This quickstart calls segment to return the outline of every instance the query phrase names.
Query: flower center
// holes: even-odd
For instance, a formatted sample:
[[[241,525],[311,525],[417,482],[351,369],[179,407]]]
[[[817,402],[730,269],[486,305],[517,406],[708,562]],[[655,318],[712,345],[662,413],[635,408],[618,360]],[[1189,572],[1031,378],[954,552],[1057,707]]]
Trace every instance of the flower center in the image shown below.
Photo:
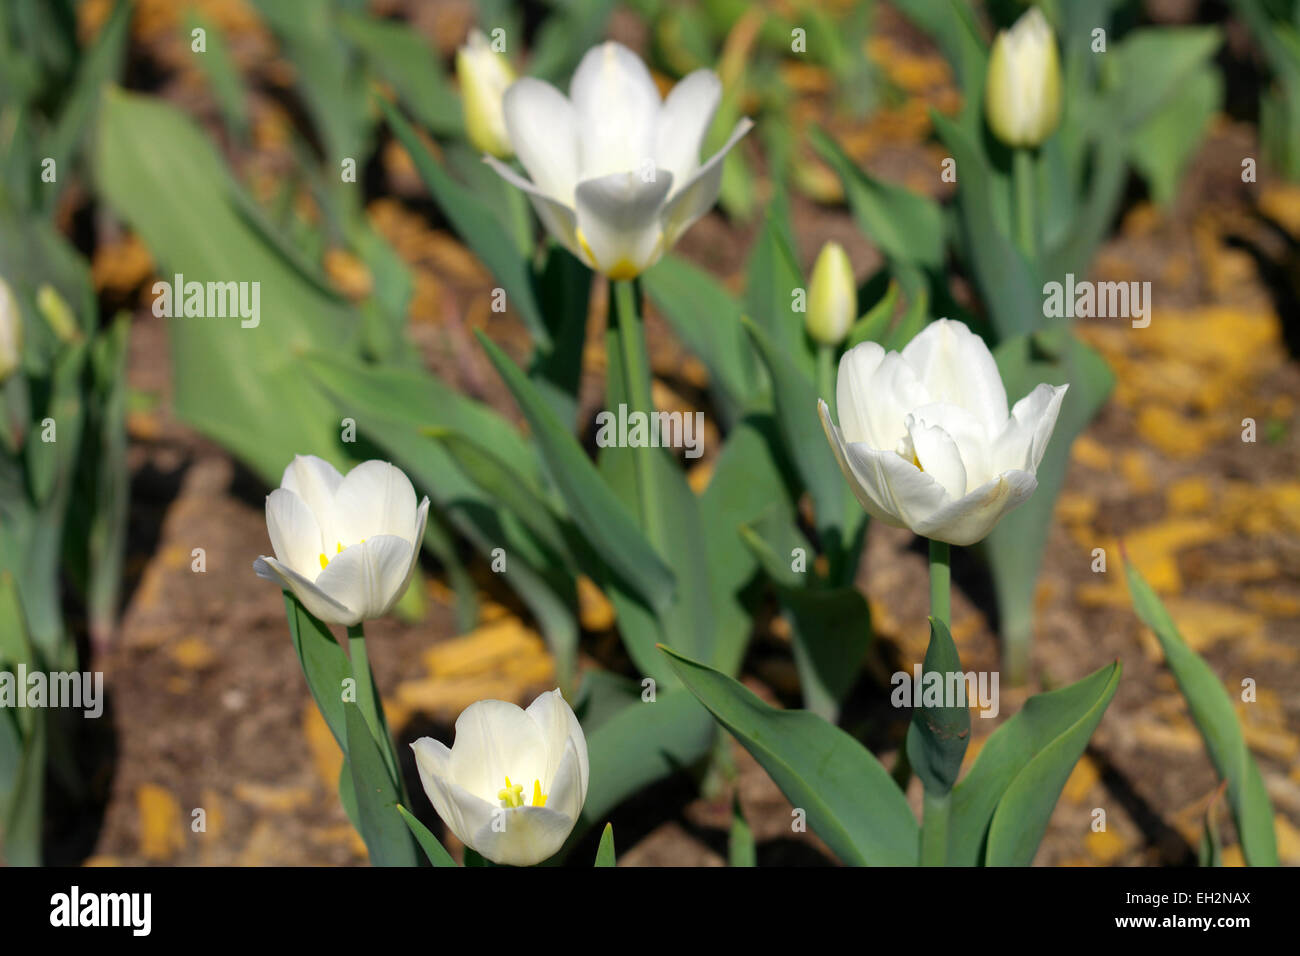
[[[326,569],[329,563],[330,559],[325,552],[321,552],[319,556],[320,565],[322,570]],[[338,541],[337,546],[336,554],[341,553],[345,550],[344,545]],[[361,539],[360,543],[364,543],[366,539]]]
[[[497,797],[501,801],[504,808],[517,808],[525,805],[523,794],[523,786],[518,784],[512,784],[510,778],[506,775],[504,788],[498,791]],[[541,792],[540,780],[535,780],[531,806],[538,807],[544,807],[548,797]]]

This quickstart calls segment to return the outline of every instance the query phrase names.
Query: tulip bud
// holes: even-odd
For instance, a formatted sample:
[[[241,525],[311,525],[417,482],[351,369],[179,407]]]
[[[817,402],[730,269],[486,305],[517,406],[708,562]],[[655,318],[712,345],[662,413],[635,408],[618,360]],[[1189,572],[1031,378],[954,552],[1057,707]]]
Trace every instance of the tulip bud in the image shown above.
[[[74,315],[68,304],[50,284],[44,284],[37,291],[36,300],[37,308],[61,342],[70,343],[77,341],[82,337]]]
[[[821,249],[813,269],[807,304],[806,327],[809,334],[818,344],[834,346],[842,342],[856,316],[856,285],[850,260],[842,246],[834,242],[827,242]]]
[[[18,304],[9,286],[4,280],[0,278],[0,382],[4,382],[21,363],[23,334],[22,317]]]
[[[510,157],[513,153],[503,114],[503,97],[506,90],[515,80],[515,75],[506,57],[493,51],[486,36],[477,28],[470,32],[466,45],[457,50],[456,69],[461,91],[467,134],[471,143],[476,149],[500,158]]]
[[[1061,103],[1061,81],[1059,57],[1051,27],[1040,10],[1036,6],[1021,16],[1010,30],[999,32],[994,42],[989,60],[985,91],[986,118],[991,129],[1002,142],[1011,147],[1037,147],[1054,131],[1060,119]]]

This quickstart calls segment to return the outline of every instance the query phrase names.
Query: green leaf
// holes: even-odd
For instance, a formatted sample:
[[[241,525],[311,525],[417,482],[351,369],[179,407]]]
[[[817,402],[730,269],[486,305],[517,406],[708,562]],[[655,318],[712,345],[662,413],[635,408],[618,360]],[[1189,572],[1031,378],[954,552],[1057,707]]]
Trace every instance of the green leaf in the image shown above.
[[[1059,697],[1079,685],[1030,698],[1017,718],[1025,714],[1031,735],[1046,724],[1065,723],[1058,733],[1046,740],[1018,770],[999,800],[988,830],[988,846],[984,861],[990,866],[1029,866],[1033,861],[1065,783],[1101,719],[1119,684],[1119,662],[1115,661],[1108,671],[1098,671],[1108,677],[1100,692],[1080,714],[1068,709],[1076,697]],[[993,741],[992,737],[980,752],[980,761]],[[1046,714],[1030,710],[1037,704]],[[998,732],[1012,726],[1009,720]],[[1091,678],[1082,680],[1092,689]],[[1024,743],[1013,738],[1008,743]],[[1005,750],[997,750],[999,757]]]
[[[1210,60],[1222,42],[1222,33],[1214,26],[1180,27],[1162,26],[1133,29],[1104,61],[1108,71],[1110,109],[1108,115],[1110,125],[1123,135],[1139,128],[1171,99],[1179,95],[1192,75]]]
[[[399,788],[390,775],[383,755],[359,707],[349,704],[344,706],[348,760],[351,770],[361,834],[368,848],[372,864],[378,866],[415,866],[419,862],[412,834],[399,811]]]
[[[456,863],[435,836],[413,815],[401,804],[397,804],[396,809],[412,834],[416,839],[431,865],[435,867],[455,867]]]
[[[758,760],[796,809],[806,810],[809,825],[845,863],[856,865],[914,865],[917,861],[920,831],[904,796],[876,758],[850,735],[807,711],[782,711],[767,705],[737,681],[663,647],[680,679],[717,719]]]
[[[471,250],[480,258],[504,289],[510,304],[522,318],[538,348],[549,349],[552,343],[549,331],[536,298],[528,263],[520,254],[517,246],[488,205],[454,181],[434,157],[399,111],[384,98],[378,96],[377,100],[398,140],[411,156],[418,172],[441,209]]]
[[[404,23],[345,11],[339,16],[338,27],[342,35],[360,49],[370,69],[390,85],[423,126],[438,135],[460,136],[464,133],[461,101],[441,68],[439,54],[418,31]]]
[[[1138,615],[1156,634],[1169,667],[1172,671],[1219,775],[1228,785],[1227,794],[1247,862],[1253,866],[1277,866],[1278,860],[1272,808],[1262,776],[1246,744],[1229,695],[1219,679],[1204,660],[1184,642],[1175,624],[1162,603],[1131,562],[1125,560],[1127,582]]]
[[[918,707],[914,709],[906,740],[907,755],[911,766],[923,783],[927,796],[941,796],[950,792],[956,782],[970,738],[970,702],[967,698],[961,704]],[[947,626],[943,621],[930,617],[931,635],[922,670],[922,700],[927,676],[937,674],[945,689],[949,686],[948,675],[957,675],[965,682],[959,655]]]
[[[745,270],[747,278],[744,301],[745,317],[765,332],[767,340],[797,368],[807,375],[814,373],[814,353],[804,327],[804,313],[793,311],[796,290],[807,290],[804,277],[778,219],[770,212],[752,248]]]
[[[624,582],[654,609],[661,611],[670,605],[675,586],[673,573],[661,560],[627,511],[603,480],[574,437],[558,419],[534,386],[495,343],[479,332],[479,339],[492,362],[523,412],[556,486],[562,495],[574,522],[588,541]]]
[[[346,716],[346,705],[343,700],[343,681],[352,677],[352,668],[346,654],[325,625],[308,612],[290,591],[284,591],[284,596],[291,638],[310,691],[324,719],[344,754],[348,755]]]
[[[1148,182],[1154,202],[1167,208],[1174,201],[1181,176],[1194,155],[1223,99],[1223,79],[1218,71],[1208,66],[1193,74],[1163,106],[1132,134],[1128,154],[1131,162]]]
[[[744,817],[738,795],[733,797],[732,820],[728,838],[728,864],[732,867],[753,867],[757,865],[756,854],[756,846],[753,833]]]
[[[615,867],[616,863],[612,824],[607,823],[603,831],[599,844],[595,861],[595,867]]]

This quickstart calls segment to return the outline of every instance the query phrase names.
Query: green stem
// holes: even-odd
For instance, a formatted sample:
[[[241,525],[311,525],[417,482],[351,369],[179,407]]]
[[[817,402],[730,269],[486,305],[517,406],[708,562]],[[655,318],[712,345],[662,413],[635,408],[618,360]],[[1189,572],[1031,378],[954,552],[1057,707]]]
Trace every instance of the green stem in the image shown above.
[[[630,411],[640,411],[651,416],[654,412],[650,369],[637,288],[633,281],[611,281],[611,308],[609,312],[610,331],[617,337],[613,359],[617,358]],[[664,509],[657,492],[658,485],[654,475],[656,450],[638,449],[639,453],[634,456],[640,507],[641,526],[654,546],[662,555],[665,545],[662,535]]]
[[[835,375],[835,348],[827,345],[819,345],[817,349],[817,385],[819,397],[825,401],[830,409],[833,417],[838,418],[836,402]]]
[[[948,825],[951,802],[951,791],[938,796],[927,792],[924,796],[920,854],[920,862],[922,866],[942,866],[947,864]]]
[[[929,540],[930,581],[930,616],[950,626],[951,618],[950,595],[950,546],[945,542]]]
[[[402,781],[398,764],[368,661],[363,623],[347,627],[349,649],[356,688],[357,705],[374,738],[378,742],[393,780],[400,785]],[[405,801],[405,789],[401,787],[402,795]]]
[[[1031,150],[1024,148],[1018,148],[1013,151],[1013,176],[1015,195],[1016,241],[1023,254],[1032,262],[1037,258],[1036,188],[1034,156]]]

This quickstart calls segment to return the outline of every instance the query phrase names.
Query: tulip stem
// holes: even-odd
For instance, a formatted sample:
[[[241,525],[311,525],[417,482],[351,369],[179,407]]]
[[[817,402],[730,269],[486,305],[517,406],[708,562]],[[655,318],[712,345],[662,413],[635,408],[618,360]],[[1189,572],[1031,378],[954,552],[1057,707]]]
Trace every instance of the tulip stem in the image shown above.
[[[620,375],[630,411],[640,411],[648,416],[654,414],[651,374],[637,287],[633,281],[611,281],[611,306],[609,313],[609,333],[616,340],[610,343],[610,373]],[[641,525],[652,545],[662,554],[664,549],[662,537],[663,509],[658,497],[658,485],[654,474],[656,449],[637,449],[634,457]]]
[[[1034,152],[1027,148],[1015,148],[1013,152],[1013,176],[1015,195],[1015,208],[1017,233],[1016,242],[1024,254],[1032,263],[1037,256],[1036,192]]]
[[[943,866],[947,864],[948,827],[951,804],[951,790],[941,794],[925,793],[923,799],[923,820],[920,838],[920,862],[922,866]]]
[[[948,543],[931,539],[929,543],[930,587],[930,616],[946,625],[950,625],[951,614],[950,605],[950,548]]]
[[[349,650],[356,687],[356,703],[374,738],[379,745],[393,780],[400,785],[402,780],[388,730],[369,665],[363,625],[359,623],[348,627]]]
[[[817,350],[816,366],[818,394],[827,404],[833,417],[838,417],[836,402],[834,368],[835,370],[835,347],[827,345],[818,345]]]

